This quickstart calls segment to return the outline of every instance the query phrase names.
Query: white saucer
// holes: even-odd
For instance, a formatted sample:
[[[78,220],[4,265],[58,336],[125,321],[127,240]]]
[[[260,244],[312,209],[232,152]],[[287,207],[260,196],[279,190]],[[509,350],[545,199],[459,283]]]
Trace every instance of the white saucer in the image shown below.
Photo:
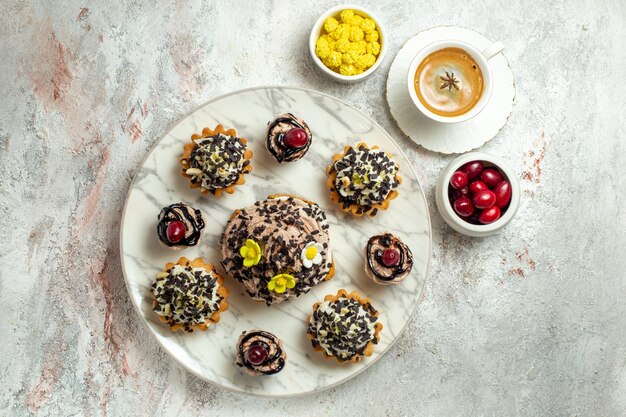
[[[472,119],[455,124],[445,124],[434,121],[423,115],[414,105],[407,90],[407,72],[411,61],[418,51],[433,42],[445,40],[459,40],[464,41],[482,50],[494,42],[476,31],[456,26],[440,26],[423,31],[408,40],[397,54],[390,68],[387,83],[387,99],[391,113],[404,133],[418,144],[429,150],[446,154],[463,153],[479,147],[494,137],[506,123],[511,113],[515,96],[515,87],[513,74],[505,56],[501,53],[490,60],[494,81],[494,85],[492,97],[484,109]]]

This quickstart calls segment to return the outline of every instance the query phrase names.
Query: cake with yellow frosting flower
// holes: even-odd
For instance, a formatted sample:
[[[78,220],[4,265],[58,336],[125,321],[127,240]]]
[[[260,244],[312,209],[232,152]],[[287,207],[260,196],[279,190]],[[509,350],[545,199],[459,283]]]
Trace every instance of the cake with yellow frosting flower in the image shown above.
[[[253,205],[235,211],[228,222],[221,238],[222,265],[227,273],[242,283],[247,293],[255,300],[264,302],[269,305],[300,296],[321,282],[331,279],[334,274],[334,265],[329,243],[328,225],[325,214],[317,204],[291,195],[272,195],[266,200],[257,202]]]

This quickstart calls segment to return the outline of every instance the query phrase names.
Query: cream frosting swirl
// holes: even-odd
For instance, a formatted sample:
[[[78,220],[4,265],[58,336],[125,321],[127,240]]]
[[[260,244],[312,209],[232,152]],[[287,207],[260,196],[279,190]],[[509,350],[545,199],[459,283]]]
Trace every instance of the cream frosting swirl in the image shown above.
[[[219,133],[211,136],[199,138],[194,140],[196,145],[192,151],[189,160],[190,168],[186,170],[186,174],[191,176],[193,182],[201,182],[202,187],[211,190],[228,187],[237,181],[244,167],[249,164],[249,160],[244,158],[246,147],[240,138]]]
[[[318,205],[293,197],[284,196],[257,202],[253,205],[236,211],[234,217],[227,223],[221,242],[222,264],[227,273],[241,282],[250,296],[269,305],[297,297],[307,292],[315,285],[327,278],[332,266],[332,256],[329,244],[328,225],[325,214]],[[244,267],[240,249],[249,239],[257,242],[261,250],[260,262],[249,267]],[[294,278],[296,285],[281,292],[268,289],[269,281],[280,274],[288,274]],[[312,242],[318,245],[321,261],[306,268],[302,259],[302,250]]]
[[[383,201],[399,184],[396,178],[398,171],[398,166],[382,149],[370,149],[364,146],[360,146],[356,149],[351,147],[343,157],[334,163],[334,168],[337,173],[334,185],[343,200],[363,206],[369,206]]]
[[[219,283],[214,273],[203,268],[194,268],[190,266],[177,265],[168,271],[159,273],[151,287],[156,304],[154,311],[159,315],[164,317],[173,323],[180,323],[186,331],[190,331],[191,325],[204,324],[210,324],[206,319],[220,308],[220,303],[223,298],[218,292]]]
[[[370,304],[370,310],[366,310],[359,301],[349,298],[341,297],[334,301],[323,301],[314,311],[307,330],[313,337],[313,345],[318,346],[328,355],[335,357],[342,361],[346,361],[357,355],[362,354],[370,342],[376,341],[375,331],[376,311]]]

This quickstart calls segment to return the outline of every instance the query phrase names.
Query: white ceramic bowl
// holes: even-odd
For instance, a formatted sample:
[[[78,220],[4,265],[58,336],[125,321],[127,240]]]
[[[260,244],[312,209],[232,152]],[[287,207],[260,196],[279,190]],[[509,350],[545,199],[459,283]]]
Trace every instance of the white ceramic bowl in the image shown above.
[[[508,224],[515,215],[519,205],[520,197],[520,188],[517,176],[505,160],[499,157],[481,152],[471,152],[460,156],[448,164],[442,171],[438,179],[436,186],[436,204],[439,212],[448,225],[458,232],[467,235],[477,237],[483,237],[491,235],[498,232]],[[507,209],[501,217],[493,223],[484,225],[478,225],[467,222],[455,213],[448,197],[449,183],[452,174],[462,166],[471,161],[483,161],[486,167],[490,166],[494,166],[498,168],[511,185],[511,200]]]
[[[331,8],[319,17],[312,28],[309,39],[309,48],[311,57],[320,70],[336,81],[343,83],[355,83],[363,80],[372,74],[380,65],[386,53],[387,49],[386,34],[381,24],[381,20],[368,10],[360,6],[349,4],[345,4]],[[315,45],[317,40],[321,35],[323,31],[323,24],[328,17],[334,16],[345,9],[352,9],[356,11],[361,15],[370,18],[376,23],[376,27],[380,35],[379,41],[381,49],[374,65],[367,70],[360,74],[347,76],[337,73],[326,67],[320,59],[315,53]]]

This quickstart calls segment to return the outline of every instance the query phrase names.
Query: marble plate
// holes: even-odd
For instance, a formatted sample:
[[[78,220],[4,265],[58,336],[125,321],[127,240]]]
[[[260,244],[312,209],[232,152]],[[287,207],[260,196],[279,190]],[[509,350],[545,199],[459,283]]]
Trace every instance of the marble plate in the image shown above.
[[[394,140],[375,122],[351,106],[322,93],[297,88],[277,87],[262,87],[237,92],[212,100],[180,120],[154,147],[141,164],[128,193],[121,225],[121,256],[128,292],[137,311],[159,343],[177,362],[196,375],[227,389],[263,396],[297,396],[335,386],[355,376],[376,362],[401,335],[418,304],[428,270],[431,250],[431,228],[425,197],[412,166]],[[222,313],[220,322],[206,332],[174,333],[160,323],[151,309],[150,286],[154,277],[168,261],[175,261],[181,256],[192,258],[199,256],[219,266],[219,239],[228,218],[235,209],[247,206],[274,193],[294,194],[317,202],[326,212],[330,223],[331,245],[336,265],[336,276],[297,299],[269,307],[248,297],[239,282],[227,277],[224,284],[231,290],[229,311]],[[373,218],[354,219],[342,213],[330,199],[326,188],[324,168],[335,153],[360,140],[379,146],[395,156],[403,179],[398,198],[391,202],[390,208]],[[371,299],[373,305],[380,310],[380,319],[384,327],[373,355],[359,364],[339,365],[313,350],[305,334],[305,320],[315,302],[341,288],[358,291]],[[247,139],[254,154],[252,173],[246,176],[246,183],[233,194],[218,199],[188,188],[188,180],[181,176],[177,158],[193,132],[200,132],[204,126],[214,127],[218,123],[235,128]],[[364,258],[363,252],[368,236],[388,230],[400,236],[412,249],[416,261],[411,274],[400,286],[382,287],[369,280],[363,272]],[[255,327],[273,332],[282,339],[288,356],[287,365],[278,375],[252,378],[235,365],[235,345],[239,333]],[[306,119],[314,135],[313,143],[305,158],[295,163],[279,165],[269,155],[264,146],[265,124],[276,115],[288,110]],[[160,245],[156,235],[157,215],[162,207],[180,200],[202,210],[207,220],[205,232],[197,247],[179,251],[170,250]]]
[[[483,35],[473,30],[455,26],[440,26],[423,31],[408,40],[397,54],[390,68],[387,83],[387,99],[391,113],[404,133],[418,144],[429,150],[446,154],[463,153],[479,147],[497,135],[501,128],[505,125],[512,110],[515,94],[514,76],[507,60],[502,52],[489,61],[492,67],[494,82],[492,97],[486,106],[478,115],[467,121],[454,124],[438,123],[423,115],[414,105],[407,89],[407,72],[412,59],[422,48],[436,41],[451,40],[461,40],[482,50],[494,42]]]

